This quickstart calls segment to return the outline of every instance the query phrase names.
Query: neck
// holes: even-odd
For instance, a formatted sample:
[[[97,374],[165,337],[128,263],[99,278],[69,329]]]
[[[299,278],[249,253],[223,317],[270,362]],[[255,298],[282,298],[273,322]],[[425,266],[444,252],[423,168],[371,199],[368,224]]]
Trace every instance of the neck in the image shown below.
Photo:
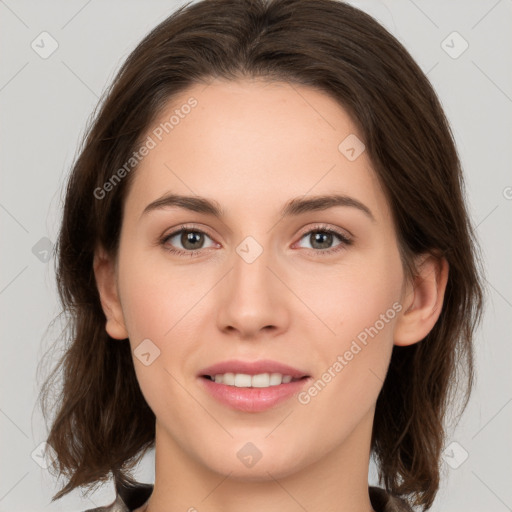
[[[187,511],[192,512],[237,512],[242,509],[246,512],[295,512],[299,510],[331,512],[372,512],[368,489],[369,448],[373,419],[373,408],[341,445],[331,447],[326,454],[308,464],[301,460],[301,448],[296,446],[297,462],[294,466],[279,464],[279,454],[263,457],[251,468],[251,472],[239,473],[239,466],[227,467],[224,472],[215,469],[223,465],[200,460],[183,450],[178,442],[157,421],[155,445],[155,483],[153,492],[147,503],[135,512]]]

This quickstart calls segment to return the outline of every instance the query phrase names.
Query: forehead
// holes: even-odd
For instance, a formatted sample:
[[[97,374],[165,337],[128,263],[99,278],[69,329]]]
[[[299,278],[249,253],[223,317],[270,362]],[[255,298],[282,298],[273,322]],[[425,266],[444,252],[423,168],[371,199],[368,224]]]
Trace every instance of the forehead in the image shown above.
[[[220,203],[246,209],[257,201],[260,214],[266,207],[278,209],[290,198],[308,194],[344,193],[374,204],[373,209],[382,210],[381,214],[387,214],[387,205],[366,152],[362,150],[364,142],[353,121],[341,105],[324,92],[305,86],[281,82],[267,82],[260,80],[222,81],[214,80],[208,84],[195,84],[169,101],[146,132],[143,139],[152,141],[151,148],[138,165],[128,199],[140,212],[151,201],[171,191],[213,198]]]

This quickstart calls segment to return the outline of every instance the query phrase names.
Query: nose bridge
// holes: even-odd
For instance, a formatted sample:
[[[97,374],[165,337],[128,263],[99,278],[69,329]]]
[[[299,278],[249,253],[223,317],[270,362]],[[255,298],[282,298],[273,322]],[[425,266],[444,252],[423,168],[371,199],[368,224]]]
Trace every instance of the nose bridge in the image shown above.
[[[260,329],[270,326],[281,329],[286,322],[285,290],[273,272],[277,259],[270,249],[269,236],[264,239],[268,242],[264,245],[257,241],[255,237],[247,236],[235,249],[232,259],[232,270],[229,274],[224,284],[218,319],[220,328],[225,330],[228,326],[238,330],[241,335],[247,336],[256,334]]]
[[[272,280],[273,276],[268,267],[272,267],[272,261],[276,259],[272,254],[267,237],[265,244],[261,243],[253,236],[246,236],[235,249],[235,253],[233,259],[232,285],[237,289],[235,290],[243,295],[255,293],[262,298],[270,292],[269,288],[273,288]]]

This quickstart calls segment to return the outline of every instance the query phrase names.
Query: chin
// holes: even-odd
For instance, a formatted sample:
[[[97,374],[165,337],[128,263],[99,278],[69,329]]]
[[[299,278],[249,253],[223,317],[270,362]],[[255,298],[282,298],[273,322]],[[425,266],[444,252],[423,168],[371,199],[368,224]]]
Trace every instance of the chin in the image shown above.
[[[268,446],[268,442],[256,443],[244,442],[237,442],[234,447],[227,447],[212,454],[208,461],[203,459],[203,463],[213,471],[223,475],[229,474],[230,479],[242,482],[270,481],[277,478],[284,478],[300,470],[306,463],[302,460],[297,459],[297,449],[292,446],[288,447],[290,453],[283,453],[283,447],[277,448]]]

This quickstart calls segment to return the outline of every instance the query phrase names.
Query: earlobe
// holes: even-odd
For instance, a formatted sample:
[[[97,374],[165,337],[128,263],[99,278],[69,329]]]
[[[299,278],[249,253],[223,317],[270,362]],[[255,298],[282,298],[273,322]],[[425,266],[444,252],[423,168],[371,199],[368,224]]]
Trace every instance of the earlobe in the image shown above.
[[[100,248],[95,252],[93,267],[97,286],[103,311],[106,318],[106,324],[105,328],[107,332],[112,338],[122,340],[128,338],[128,334],[126,328],[117,289],[117,283],[115,269],[115,264],[112,257],[109,256],[104,249]]]
[[[447,260],[443,257],[438,257],[430,254],[422,256],[417,266],[418,271],[413,280],[407,287],[402,303],[404,308],[395,325],[394,340],[394,345],[405,346],[416,343],[424,339],[432,329],[441,314],[448,277],[449,267]]]

